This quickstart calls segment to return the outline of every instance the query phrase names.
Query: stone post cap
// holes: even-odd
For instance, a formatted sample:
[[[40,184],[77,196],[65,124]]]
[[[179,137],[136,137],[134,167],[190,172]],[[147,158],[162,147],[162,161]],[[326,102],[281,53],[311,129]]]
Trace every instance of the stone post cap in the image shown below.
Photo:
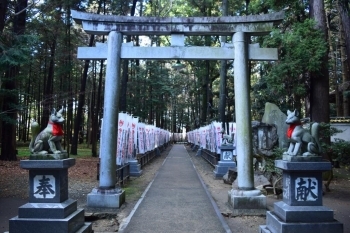
[[[55,160],[21,160],[20,162],[20,166],[21,168],[30,170],[31,169],[65,169],[71,167],[75,165],[75,159],[73,158],[67,158],[69,159]]]
[[[283,170],[294,171],[326,171],[331,170],[332,166],[330,162],[326,160],[324,160],[321,162],[291,162],[283,160],[275,160],[275,166]]]

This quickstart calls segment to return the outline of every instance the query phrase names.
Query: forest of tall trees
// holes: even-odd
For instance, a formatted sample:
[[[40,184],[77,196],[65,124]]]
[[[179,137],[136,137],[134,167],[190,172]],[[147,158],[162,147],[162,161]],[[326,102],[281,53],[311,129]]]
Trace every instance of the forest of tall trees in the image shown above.
[[[263,14],[284,10],[286,15],[282,23],[268,35],[250,38],[252,43],[260,43],[262,47],[275,47],[279,49],[279,62],[250,62],[252,114],[255,121],[261,119],[266,101],[279,105],[282,111],[297,109],[301,111],[304,117],[310,117],[312,121],[327,122],[334,116],[350,117],[350,78],[349,74],[350,60],[350,4],[348,0],[327,1],[319,0],[302,1],[288,0],[247,0],[243,1],[223,0],[93,0],[1,0],[0,5],[0,92],[1,122],[0,126],[1,160],[16,160],[16,145],[20,142],[28,143],[30,139],[30,124],[32,120],[38,121],[42,128],[46,126],[51,108],[64,108],[65,126],[64,146],[72,155],[77,154],[78,143],[91,143],[92,155],[97,156],[98,137],[103,110],[103,96],[105,72],[105,61],[79,61],[76,56],[78,46],[95,46],[96,42],[103,43],[109,38],[97,35],[87,35],[71,18],[71,10],[75,10],[106,15],[173,17],[240,15]],[[172,131],[189,130],[207,124],[212,121],[234,121],[234,102],[232,62],[198,60],[194,61],[168,61],[123,60],[119,105],[119,110],[140,117],[141,121]],[[125,36],[124,42],[131,42],[138,46],[168,46],[171,40],[166,36]],[[231,41],[231,37],[189,36],[184,43],[189,46],[221,46],[222,42]],[[185,67],[179,70],[172,68],[176,62],[181,62]]]

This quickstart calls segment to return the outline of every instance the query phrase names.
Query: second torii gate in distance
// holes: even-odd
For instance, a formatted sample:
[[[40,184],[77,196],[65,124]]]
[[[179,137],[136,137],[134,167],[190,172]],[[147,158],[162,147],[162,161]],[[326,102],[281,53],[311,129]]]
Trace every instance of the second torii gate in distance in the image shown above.
[[[250,82],[248,67],[248,60],[266,61],[278,59],[278,53],[276,48],[261,48],[256,44],[249,44],[249,36],[255,36],[269,33],[277,23],[281,22],[284,16],[284,12],[261,15],[213,17],[135,17],[92,14],[72,11],[72,16],[75,21],[83,26],[84,31],[90,34],[101,35],[108,35],[107,44],[98,44],[94,47],[78,47],[78,59],[96,60],[107,59],[105,88],[104,95],[104,121],[101,134],[102,141],[100,146],[101,162],[99,187],[94,189],[88,196],[88,206],[105,207],[120,207],[122,198],[122,191],[115,186],[117,126],[119,88],[121,59],[184,60],[234,60],[234,82],[236,118],[237,154],[238,190],[230,190],[230,201],[234,210],[234,214],[245,214],[245,210],[250,214],[255,211],[258,215],[266,212],[266,199],[254,186],[250,102],[249,90]],[[124,35],[171,35],[171,47],[137,47],[129,43],[122,43]],[[219,47],[192,46],[187,48],[184,44],[185,36],[195,36],[198,35],[220,35],[233,36],[232,43],[227,43]],[[255,208],[251,208],[253,202]]]

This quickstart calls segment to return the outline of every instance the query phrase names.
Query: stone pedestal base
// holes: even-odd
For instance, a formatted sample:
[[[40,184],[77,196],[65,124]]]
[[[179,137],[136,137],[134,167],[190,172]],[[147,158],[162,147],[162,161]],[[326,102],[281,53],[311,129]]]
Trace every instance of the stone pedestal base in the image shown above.
[[[23,160],[20,164],[21,168],[29,170],[29,203],[19,207],[19,211],[17,216],[9,220],[9,233],[16,233],[31,232],[42,233],[73,233],[77,232],[82,233],[92,233],[92,228],[91,223],[85,223],[84,209],[77,209],[77,202],[68,198],[68,168],[75,164],[75,159],[66,159],[62,160]]]
[[[129,162],[130,172],[130,176],[138,177],[142,175],[141,165],[139,164],[137,160],[130,160]]]
[[[66,217],[57,219],[58,218],[53,218],[49,219],[39,218],[31,217],[33,218],[19,218],[19,216],[13,218],[9,220],[9,225],[10,233],[21,233],[25,232],[46,233],[48,232],[53,233],[72,233],[76,232],[83,233],[89,233],[93,232],[92,230],[91,223],[84,223],[84,209],[78,209]]]
[[[107,190],[103,189],[94,188],[91,193],[90,192],[87,196],[87,206],[89,207],[104,208],[120,208],[120,207],[125,201],[125,191],[119,188],[111,189]]]
[[[222,178],[227,172],[229,168],[236,168],[236,163],[232,161],[219,161],[217,165],[215,165],[215,169],[213,171],[214,178],[219,179],[217,178]]]
[[[314,232],[321,233],[326,233],[330,232],[335,233],[343,233],[343,224],[335,220],[333,214],[332,210],[322,205],[322,172],[332,169],[330,162],[323,161],[317,162],[310,162],[300,161],[300,158],[296,158],[299,162],[294,162],[279,160],[275,161],[275,166],[283,170],[283,201],[274,204],[274,211],[267,212],[266,221],[266,225],[260,226],[259,233],[287,233],[291,232],[304,233]]]
[[[28,203],[20,207],[19,206],[18,214],[18,218],[31,218],[34,216],[37,218],[44,218],[44,219],[48,218],[61,219],[65,218],[72,213],[77,210],[77,202],[71,199],[69,199],[61,203]]]
[[[274,204],[274,212],[282,221],[287,222],[325,222],[334,221],[333,216],[333,211],[330,209],[324,206],[290,206],[287,204],[281,201]]]
[[[259,228],[259,233],[290,233],[288,232],[306,233],[314,232],[321,233],[343,233],[343,224],[336,221],[326,222],[284,222],[273,212],[268,211],[266,217],[267,225],[261,225]],[[308,221],[307,219],[303,221]]]
[[[244,215],[255,215],[253,216],[262,215],[266,215],[266,210],[267,206],[266,201],[266,196],[262,195],[260,191],[261,190],[240,191],[242,190],[232,190],[228,192],[228,200],[229,204],[232,206],[232,212],[233,216]]]

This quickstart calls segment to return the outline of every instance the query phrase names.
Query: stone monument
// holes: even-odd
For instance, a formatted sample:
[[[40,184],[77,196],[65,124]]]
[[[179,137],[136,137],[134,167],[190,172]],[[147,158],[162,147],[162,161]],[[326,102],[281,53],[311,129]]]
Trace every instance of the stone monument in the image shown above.
[[[265,105],[264,116],[263,114],[262,122],[266,124],[276,125],[277,129],[278,140],[279,144],[279,148],[287,148],[289,146],[286,134],[288,126],[285,122],[287,117],[286,114],[281,111],[278,107],[278,106],[272,103],[267,102]]]
[[[24,160],[20,161],[20,167],[29,171],[29,203],[19,207],[18,216],[14,217],[9,220],[9,232],[14,233],[32,232],[41,233],[72,233],[76,232],[83,233],[93,233],[91,223],[85,223],[84,209],[77,208],[77,201],[68,198],[68,168],[75,166],[75,159],[71,158],[65,158],[67,153],[61,148],[60,141],[63,135],[62,126],[64,120],[62,116],[63,109],[58,112],[54,109],[51,113],[48,125],[42,132],[38,134],[38,123],[32,123],[32,130],[33,136],[30,145],[30,152],[31,150],[30,160]]]

